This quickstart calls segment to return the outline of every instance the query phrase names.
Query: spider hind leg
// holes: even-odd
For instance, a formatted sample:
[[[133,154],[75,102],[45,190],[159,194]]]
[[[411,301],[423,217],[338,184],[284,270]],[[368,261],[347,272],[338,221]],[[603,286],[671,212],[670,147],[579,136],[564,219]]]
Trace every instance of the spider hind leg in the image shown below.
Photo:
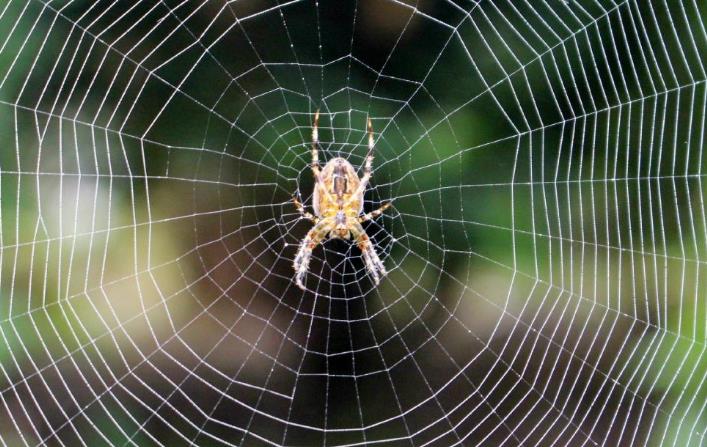
[[[380,259],[369,237],[359,223],[357,223],[352,231],[358,246],[361,251],[368,272],[373,278],[375,284],[378,285],[381,277],[385,276],[387,272],[384,265]]]
[[[304,278],[308,270],[312,252],[315,247],[321,242],[330,230],[330,226],[321,221],[312,227],[300,244],[299,248],[294,260],[293,265],[295,272],[295,276],[296,284],[303,290],[305,290],[304,282]]]

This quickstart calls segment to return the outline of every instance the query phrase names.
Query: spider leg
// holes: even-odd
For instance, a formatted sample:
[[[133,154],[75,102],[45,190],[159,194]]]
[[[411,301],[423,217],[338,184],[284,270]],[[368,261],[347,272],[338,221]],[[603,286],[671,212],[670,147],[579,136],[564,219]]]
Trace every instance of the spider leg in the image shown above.
[[[365,161],[363,177],[361,179],[361,187],[365,188],[369,180],[372,175],[372,170],[374,143],[374,136],[373,131],[372,122],[369,117],[367,121],[368,143],[368,150]]]
[[[374,143],[374,137],[371,119],[369,117],[367,121],[368,139],[368,151],[364,165],[363,175],[360,179],[359,188],[351,194],[350,199],[346,202],[346,206],[352,201],[358,198],[365,190],[372,175],[372,170]]]
[[[309,231],[300,244],[299,248],[294,260],[293,265],[295,272],[295,277],[296,283],[301,289],[305,290],[304,281],[304,277],[308,270],[312,251],[324,238],[330,230],[330,226],[326,220],[321,220],[313,227]]]
[[[392,201],[389,201],[381,206],[377,209],[363,215],[358,218],[359,222],[364,222],[373,219],[378,216],[380,215],[388,208],[392,205]]]
[[[319,180],[320,176],[319,157],[318,151],[319,149],[318,123],[319,119],[319,109],[315,113],[312,131],[312,155],[311,168],[316,179]]]
[[[368,153],[367,153],[365,169],[364,173],[370,176],[372,171],[372,167],[374,144],[374,136],[373,131],[372,122],[369,117],[367,121],[368,141]]]
[[[361,251],[368,271],[373,278],[376,285],[379,284],[381,276],[385,276],[387,272],[382,262],[376,252],[374,247],[365,231],[361,226],[360,223],[355,223],[352,227],[351,231]]]
[[[301,216],[315,223],[317,223],[317,218],[312,214],[306,211],[305,212],[304,206],[299,199],[298,199],[296,194],[293,194],[293,195],[292,199],[294,204]]]

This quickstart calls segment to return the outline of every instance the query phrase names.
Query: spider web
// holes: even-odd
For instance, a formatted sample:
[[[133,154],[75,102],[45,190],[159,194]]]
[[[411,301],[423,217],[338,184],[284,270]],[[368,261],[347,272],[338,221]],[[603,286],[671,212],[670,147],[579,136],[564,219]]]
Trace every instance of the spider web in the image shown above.
[[[164,0],[147,2],[8,0],[0,8],[0,156],[0,439],[3,445],[501,445],[703,445],[707,428],[706,298],[707,224],[704,195],[706,85],[704,5],[696,1],[446,1]],[[364,227],[389,273],[377,287],[372,283],[356,245],[332,239],[314,249],[304,292],[293,283],[292,259],[311,223],[300,218],[290,198],[298,192],[311,212],[311,125],[316,110],[320,110],[321,161],[341,156],[360,169],[366,153],[366,119],[372,119],[375,135],[374,173],[364,201],[366,213],[392,199],[394,206]]]

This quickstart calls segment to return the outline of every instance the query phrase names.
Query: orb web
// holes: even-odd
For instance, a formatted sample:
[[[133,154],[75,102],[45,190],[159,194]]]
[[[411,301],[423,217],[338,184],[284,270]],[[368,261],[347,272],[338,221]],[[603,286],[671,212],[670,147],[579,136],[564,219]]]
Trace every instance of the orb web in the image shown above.
[[[215,1],[165,0],[144,2],[7,0],[0,13],[0,245],[0,440],[6,445],[675,445],[703,445],[707,428],[707,297],[704,292],[707,237],[704,197],[706,87],[704,6],[695,1],[304,1]],[[354,242],[329,239],[314,249],[304,291],[295,285],[292,260],[311,223],[301,218],[291,199],[297,193],[312,211],[311,134],[315,111],[319,111],[320,161],[344,156],[361,172],[367,150],[366,119],[373,123],[375,145],[372,182],[365,192],[364,213],[392,200],[393,206],[364,227],[389,273],[375,286]]]

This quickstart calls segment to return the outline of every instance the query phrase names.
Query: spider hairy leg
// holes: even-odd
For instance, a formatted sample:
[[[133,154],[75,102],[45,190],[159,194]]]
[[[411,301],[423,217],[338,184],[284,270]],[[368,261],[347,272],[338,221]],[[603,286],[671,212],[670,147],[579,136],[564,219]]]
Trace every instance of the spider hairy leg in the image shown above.
[[[303,290],[305,290],[304,281],[304,277],[308,270],[312,251],[324,238],[331,229],[331,225],[328,225],[325,221],[321,221],[313,227],[309,231],[301,243],[293,263],[293,266],[296,273],[296,284]]]
[[[389,201],[381,206],[377,209],[368,213],[365,214],[359,217],[359,222],[363,222],[374,219],[380,215],[388,208],[392,205],[392,201]]]
[[[360,184],[360,189],[361,191],[365,190],[366,186],[372,175],[372,169],[374,145],[374,139],[372,123],[369,117],[367,121],[368,141],[368,150],[365,161],[364,168],[364,172]]]
[[[319,155],[318,151],[319,147],[318,128],[319,116],[319,109],[315,113],[312,131],[312,155],[311,168],[316,179],[319,179],[320,175],[319,159]]]
[[[356,223],[352,229],[355,238],[358,246],[361,251],[368,271],[373,278],[375,284],[378,285],[381,277],[386,275],[387,272],[374,247],[364,230],[359,223]]]
[[[363,176],[360,179],[358,188],[352,193],[347,205],[351,201],[362,196],[368,185],[368,183],[372,175],[372,170],[374,143],[374,138],[372,124],[370,117],[367,122],[368,136],[368,152],[365,160]]]
[[[304,206],[302,203],[294,193],[292,199],[296,208],[303,218],[305,218],[311,221],[316,223],[317,222],[317,218],[312,214],[306,211],[305,212]]]
[[[374,148],[374,136],[373,131],[372,122],[369,117],[367,121],[368,141],[368,151],[365,162],[365,167],[364,174],[368,174],[369,178],[372,173],[373,150]]]

